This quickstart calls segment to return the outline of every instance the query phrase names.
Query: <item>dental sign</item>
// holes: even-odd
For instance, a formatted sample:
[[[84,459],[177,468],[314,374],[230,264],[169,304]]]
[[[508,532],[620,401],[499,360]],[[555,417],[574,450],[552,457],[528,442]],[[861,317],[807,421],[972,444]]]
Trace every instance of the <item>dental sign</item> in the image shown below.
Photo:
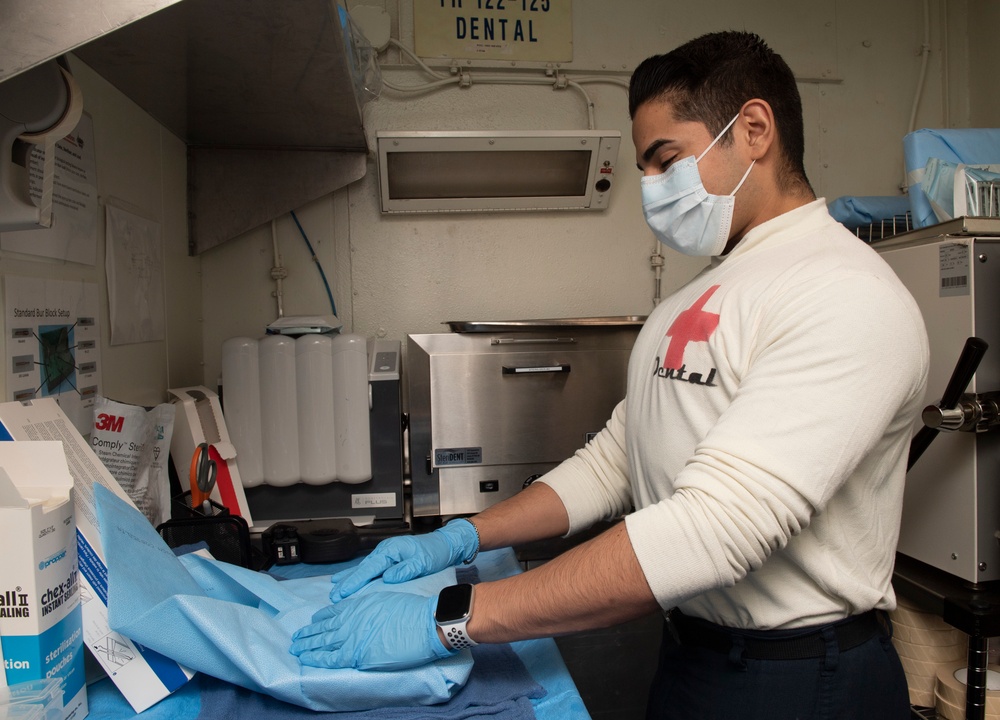
[[[469,60],[544,62],[570,62],[573,57],[571,0],[413,0],[415,51],[421,58],[445,58]]]

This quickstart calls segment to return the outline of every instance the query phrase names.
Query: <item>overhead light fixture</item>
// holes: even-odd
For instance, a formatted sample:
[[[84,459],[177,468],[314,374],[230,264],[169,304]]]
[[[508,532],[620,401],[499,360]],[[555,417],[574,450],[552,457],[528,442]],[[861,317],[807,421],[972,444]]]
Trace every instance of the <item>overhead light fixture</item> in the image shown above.
[[[376,133],[381,204],[382,213],[434,213],[500,211],[603,210],[608,207],[621,138],[618,131],[587,130],[583,131],[440,131],[380,132]]]

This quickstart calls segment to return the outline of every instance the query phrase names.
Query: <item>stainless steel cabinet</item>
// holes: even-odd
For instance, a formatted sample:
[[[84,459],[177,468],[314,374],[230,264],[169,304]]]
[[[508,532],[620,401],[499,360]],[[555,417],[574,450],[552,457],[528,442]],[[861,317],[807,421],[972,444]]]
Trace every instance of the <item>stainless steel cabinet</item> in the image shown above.
[[[463,332],[411,335],[407,339],[407,373],[410,425],[410,457],[415,516],[475,513],[519,491],[528,481],[554,467],[586,443],[589,437],[603,428],[617,403],[625,396],[628,357],[642,321],[631,317],[509,323],[456,323]]]
[[[893,237],[875,246],[914,296],[923,315],[930,342],[930,366],[926,405],[935,404],[941,398],[967,337],[980,336],[990,346],[966,393],[989,393],[1000,390],[1000,221],[994,219],[964,218]],[[995,429],[989,432],[941,432],[907,474],[898,551],[906,555],[974,583],[1000,579],[1000,433]]]

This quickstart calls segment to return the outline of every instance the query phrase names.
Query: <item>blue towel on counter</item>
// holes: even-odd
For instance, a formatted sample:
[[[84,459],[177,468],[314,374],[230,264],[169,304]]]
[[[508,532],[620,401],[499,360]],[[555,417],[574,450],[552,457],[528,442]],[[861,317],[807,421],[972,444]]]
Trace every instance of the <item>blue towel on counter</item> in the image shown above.
[[[546,691],[536,684],[509,645],[476,646],[472,651],[475,664],[466,686],[448,702],[438,706],[388,709],[355,713],[317,713],[249,691],[201,673],[167,699],[153,706],[137,716],[107,677],[88,687],[89,717],[93,720],[120,720],[124,718],[140,717],[144,720],[219,720],[251,718],[258,720],[371,720],[384,717],[390,720],[463,720],[467,718],[488,718],[492,720],[535,720],[536,716],[532,702],[546,696]],[[588,717],[582,705],[570,715],[560,713],[554,717]],[[569,677],[563,668],[561,677]]]
[[[340,713],[316,713],[206,676],[198,676],[201,692],[201,710],[197,720],[241,720],[246,717],[273,720],[372,720],[384,718],[388,720],[465,720],[471,718],[488,718],[492,720],[534,720],[536,716],[530,700],[545,696],[545,690],[532,680],[523,664],[509,645],[480,645],[472,649],[473,669],[465,687],[450,700],[440,705],[408,708],[388,708],[368,711]]]
[[[168,697],[139,714],[135,712],[108,676],[88,685],[88,711],[87,720],[121,720],[125,718],[139,718],[143,720],[195,720],[198,716],[201,705],[199,679],[208,676],[196,675],[195,677]]]
[[[468,650],[426,666],[403,671],[365,672],[352,669],[322,669],[302,666],[288,650],[293,632],[309,622],[314,612],[329,604],[329,576],[281,582],[264,574],[190,554],[177,559],[142,514],[99,485],[95,485],[95,498],[109,578],[109,624],[111,628],[189,668],[295,705],[323,712],[359,711],[393,707],[404,708],[445,703],[465,684],[472,670],[472,656]],[[393,587],[427,596],[438,592],[441,587],[456,582],[453,569]],[[385,586],[377,580],[360,592],[380,592]]]

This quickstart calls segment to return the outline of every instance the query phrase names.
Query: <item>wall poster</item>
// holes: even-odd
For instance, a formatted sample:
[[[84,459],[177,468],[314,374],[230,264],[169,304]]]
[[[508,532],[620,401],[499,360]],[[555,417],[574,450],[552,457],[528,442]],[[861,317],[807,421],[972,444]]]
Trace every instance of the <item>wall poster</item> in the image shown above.
[[[98,287],[96,283],[9,276],[4,277],[7,379],[7,400],[18,400],[53,397],[81,434],[89,436],[93,423],[93,405],[101,391]]]

